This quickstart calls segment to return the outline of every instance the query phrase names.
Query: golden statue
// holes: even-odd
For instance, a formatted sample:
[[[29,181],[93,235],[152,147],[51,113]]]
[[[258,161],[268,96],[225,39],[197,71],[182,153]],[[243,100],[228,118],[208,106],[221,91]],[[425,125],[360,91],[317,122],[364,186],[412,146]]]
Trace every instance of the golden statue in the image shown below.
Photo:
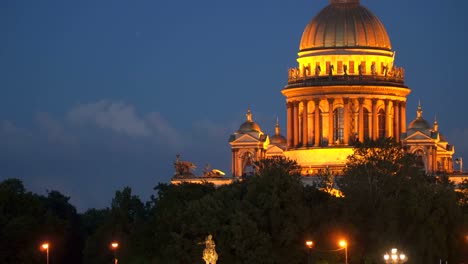
[[[203,259],[205,262],[205,264],[216,264],[218,257],[218,256],[215,250],[215,243],[212,239],[212,234],[208,235],[204,243],[205,244],[205,248],[203,252]]]

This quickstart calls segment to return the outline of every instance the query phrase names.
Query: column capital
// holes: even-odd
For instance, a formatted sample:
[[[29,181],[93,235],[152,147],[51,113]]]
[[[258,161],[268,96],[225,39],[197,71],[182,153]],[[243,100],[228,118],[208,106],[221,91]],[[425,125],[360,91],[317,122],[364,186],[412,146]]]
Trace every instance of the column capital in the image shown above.
[[[314,101],[316,105],[319,105],[321,100],[320,98],[315,98]]]
[[[329,104],[333,104],[335,99],[333,98],[327,98],[327,100]]]
[[[371,100],[373,105],[375,105],[377,103],[378,99],[374,98],[372,99]]]
[[[344,104],[348,104],[350,99],[348,98],[350,97],[345,97],[343,98]]]
[[[389,99],[385,99],[384,102],[386,106],[389,104],[390,100]]]
[[[361,106],[364,102],[366,100],[364,99],[366,98],[358,98],[358,101]]]
[[[394,107],[395,106],[399,106],[400,105],[400,101],[398,100],[393,100]]]
[[[400,106],[405,107],[406,107],[406,101],[401,101],[400,104]]]

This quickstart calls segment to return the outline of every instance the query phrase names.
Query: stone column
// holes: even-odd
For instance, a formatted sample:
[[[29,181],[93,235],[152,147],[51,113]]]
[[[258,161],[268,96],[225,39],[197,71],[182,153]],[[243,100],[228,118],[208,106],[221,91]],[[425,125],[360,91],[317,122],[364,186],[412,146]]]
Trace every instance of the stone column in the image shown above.
[[[328,100],[327,98],[329,105],[329,123],[328,144],[329,146],[334,144],[334,137],[333,139],[334,131],[334,124],[333,105],[334,100],[333,98],[329,98]]]
[[[349,143],[349,127],[350,123],[349,112],[349,98],[343,98],[344,104],[344,139],[343,143],[346,145],[350,144]]]
[[[293,106],[293,146],[294,148],[298,146],[299,140],[299,117],[298,113],[299,107],[299,103],[294,101]]]
[[[378,123],[377,106],[377,99],[372,99],[372,139],[375,140],[378,138]]]
[[[309,143],[308,142],[308,102],[309,101],[305,100],[303,102],[303,110],[302,115],[303,119],[302,132],[303,139],[302,140],[302,145],[305,147],[307,147]]]
[[[401,127],[400,125],[401,133],[406,133],[406,102],[401,102],[400,105],[400,121]]]
[[[291,102],[287,102],[287,144],[288,148],[289,148],[293,146],[293,109],[292,111],[293,106]]]
[[[231,166],[232,174],[234,177],[238,176],[236,170],[236,165],[237,163],[236,158],[236,154],[234,149],[232,149],[232,164]]]
[[[359,140],[360,142],[364,142],[364,106],[364,98],[360,98],[358,99],[359,103],[359,122],[358,126],[359,134]]]
[[[387,98],[385,101],[385,137],[387,137],[387,138],[391,136],[390,121],[390,106],[389,101]]]
[[[320,137],[321,133],[320,122],[320,99],[315,99],[314,102],[315,102],[314,123],[314,134],[315,140],[314,144],[315,146],[319,146],[320,144]]]
[[[400,142],[400,132],[401,134],[400,127],[400,106],[399,101],[395,100],[394,102],[393,100],[394,114],[394,134],[395,132],[394,137],[397,142]]]

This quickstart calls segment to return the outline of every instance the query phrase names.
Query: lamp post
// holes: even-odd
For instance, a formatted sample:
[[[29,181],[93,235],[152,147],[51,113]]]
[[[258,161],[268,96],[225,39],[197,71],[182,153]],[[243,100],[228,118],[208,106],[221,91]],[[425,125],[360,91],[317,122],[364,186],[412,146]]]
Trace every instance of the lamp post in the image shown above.
[[[49,243],[47,242],[43,243],[41,246],[41,250],[45,250],[46,252],[46,264],[49,264]]]
[[[341,248],[344,248],[345,252],[345,264],[348,264],[348,260],[347,247],[347,241],[345,240],[340,240],[338,243]]]
[[[119,247],[119,243],[114,241],[114,242],[111,243],[111,247],[113,251],[114,255],[114,264],[118,264],[118,260],[116,256],[116,252],[118,247]]]
[[[397,248],[392,248],[390,252],[391,252],[391,254],[385,253],[383,257],[385,261],[386,264],[397,264],[406,263],[408,259],[406,255],[402,252],[398,253],[398,252]]]
[[[311,261],[311,254],[312,248],[314,244],[312,240],[307,240],[305,243],[308,248],[308,264],[309,264],[313,263]]]

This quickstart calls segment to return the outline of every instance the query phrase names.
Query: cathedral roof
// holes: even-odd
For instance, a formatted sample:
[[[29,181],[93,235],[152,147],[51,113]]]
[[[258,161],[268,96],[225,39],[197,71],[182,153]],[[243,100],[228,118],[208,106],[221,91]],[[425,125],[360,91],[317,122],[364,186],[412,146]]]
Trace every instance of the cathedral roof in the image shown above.
[[[252,118],[252,114],[250,110],[251,109],[249,109],[246,115],[247,119],[239,128],[237,132],[240,133],[258,132],[262,132],[260,126],[255,122],[253,122]]]
[[[420,103],[419,103],[417,111],[417,117],[409,124],[408,129],[421,130],[431,130],[431,126],[429,122],[422,118],[422,108]]]
[[[431,124],[430,126],[429,122],[422,118],[416,118],[410,123],[408,128],[411,129],[422,130],[431,129]]]
[[[272,144],[282,148],[286,146],[287,142],[286,138],[282,135],[281,135],[280,131],[279,120],[277,119],[275,130],[275,135],[271,137],[270,138],[270,144]]]
[[[359,0],[330,0],[330,4],[322,10],[314,17],[306,27],[303,33],[300,45],[300,51],[314,49],[343,48],[366,48],[391,50],[391,42],[386,30],[380,20],[366,8],[360,5]]]

